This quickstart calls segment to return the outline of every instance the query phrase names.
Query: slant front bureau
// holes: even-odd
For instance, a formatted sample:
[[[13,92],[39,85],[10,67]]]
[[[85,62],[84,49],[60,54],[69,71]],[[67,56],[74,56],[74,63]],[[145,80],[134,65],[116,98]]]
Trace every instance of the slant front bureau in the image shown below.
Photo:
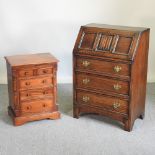
[[[79,32],[75,45],[73,52],[73,62],[74,66],[73,70],[74,80],[73,82],[74,86],[74,93],[73,97],[74,103],[74,117],[78,118],[81,113],[95,113],[110,117],[123,123],[124,125],[124,129],[131,132],[135,119],[144,117],[145,101],[146,91],[147,69],[148,59],[149,37],[149,29],[145,28],[141,28],[118,26],[107,25],[97,24],[89,24],[85,26],[82,26]]]
[[[25,122],[44,119],[56,119],[60,117],[60,113],[58,112],[58,108],[56,104],[57,86],[56,78],[57,68],[57,64],[58,60],[48,53],[43,53],[41,54],[20,55],[14,56],[9,56],[5,57],[7,64],[8,89],[9,95],[9,104],[8,111],[9,115],[13,118],[14,125],[21,125],[25,123]]]

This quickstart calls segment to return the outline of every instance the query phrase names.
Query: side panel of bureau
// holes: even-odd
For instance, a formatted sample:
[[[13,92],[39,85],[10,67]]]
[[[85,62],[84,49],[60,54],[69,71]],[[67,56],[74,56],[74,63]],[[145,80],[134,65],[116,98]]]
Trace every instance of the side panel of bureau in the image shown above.
[[[146,92],[147,74],[148,58],[149,40],[149,30],[143,33],[140,39],[138,50],[135,56],[135,61],[134,61],[132,66],[131,88],[132,91],[130,92],[131,96],[130,113],[129,118],[130,116],[130,120],[128,123],[130,124],[127,124],[131,130],[133,125],[136,118],[141,117],[139,118],[144,118],[145,104]]]

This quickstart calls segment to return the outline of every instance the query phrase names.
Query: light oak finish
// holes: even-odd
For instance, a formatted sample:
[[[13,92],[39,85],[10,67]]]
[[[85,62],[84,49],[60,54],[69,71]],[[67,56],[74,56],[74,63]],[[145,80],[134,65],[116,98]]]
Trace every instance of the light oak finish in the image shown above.
[[[135,120],[139,117],[140,118],[144,118],[145,104],[146,89],[147,71],[148,57],[149,41],[149,35],[150,29],[146,28],[131,27],[119,26],[108,25],[102,24],[89,24],[85,26],[82,26],[80,30],[74,47],[73,54],[73,91],[73,109],[74,107],[73,113],[75,118],[79,118],[80,113],[95,113],[103,115],[121,121],[124,125],[124,130],[131,131]]]
[[[41,53],[39,54],[19,55],[13,56],[9,56],[5,57],[7,64],[8,89],[9,95],[9,103],[8,112],[11,117],[12,117],[14,124],[15,125],[21,125],[29,121],[39,120],[44,119],[56,119],[60,118],[60,114],[58,111],[58,107],[56,103],[57,99],[57,83],[56,79],[57,69],[57,64],[58,60],[48,53]]]

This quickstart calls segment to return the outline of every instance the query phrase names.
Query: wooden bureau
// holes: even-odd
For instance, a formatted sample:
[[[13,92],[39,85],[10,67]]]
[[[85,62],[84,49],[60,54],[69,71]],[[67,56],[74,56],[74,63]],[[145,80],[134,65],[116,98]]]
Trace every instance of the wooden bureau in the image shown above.
[[[140,118],[144,118],[145,100],[146,92],[147,70],[148,59],[149,37],[149,29],[145,28],[128,27],[122,26],[117,26],[98,24],[89,24],[85,26],[82,26],[79,32],[73,51],[73,87],[74,91],[73,96],[73,106],[74,108],[73,113],[75,118],[78,118],[81,113],[94,113],[104,115],[120,121],[124,124],[124,130],[131,131],[135,120],[139,117]]]
[[[9,95],[9,103],[8,112],[11,117],[12,117],[14,124],[15,125],[21,125],[29,121],[39,120],[48,118],[49,119],[55,119],[60,118],[60,113],[58,112],[58,108],[56,103],[57,97],[57,83],[56,79],[57,69],[57,64],[58,60],[50,54],[48,53],[39,53],[41,54],[19,55],[13,56],[9,56],[5,57],[7,64],[8,89]]]

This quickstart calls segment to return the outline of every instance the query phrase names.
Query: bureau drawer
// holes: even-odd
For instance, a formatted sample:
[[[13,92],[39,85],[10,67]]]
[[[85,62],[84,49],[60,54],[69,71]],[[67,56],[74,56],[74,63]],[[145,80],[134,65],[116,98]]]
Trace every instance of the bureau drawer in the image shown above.
[[[77,73],[76,80],[77,81],[76,86],[78,88],[82,88],[89,89],[93,90],[93,89],[102,91],[106,91],[114,93],[128,95],[129,93],[129,83],[125,81],[123,81],[112,79],[106,77],[96,76],[91,74]]]
[[[29,89],[36,88],[49,87],[53,87],[53,78],[51,77],[36,77],[38,78],[27,79],[23,79],[19,81],[20,89]]]
[[[53,90],[51,89],[37,89],[35,90],[30,90],[20,91],[20,101],[29,100],[33,98],[40,98],[48,96],[53,96]]]
[[[121,63],[111,62],[100,60],[89,59],[81,58],[77,58],[77,61],[76,66],[78,70],[88,70],[99,73],[109,74],[121,76],[130,76],[130,65]]]
[[[21,112],[22,114],[31,113],[39,113],[47,111],[51,111],[53,106],[53,99],[51,98],[47,99],[39,100],[33,100],[25,102],[22,102],[21,105]]]
[[[99,95],[83,91],[81,92],[82,91],[77,91],[77,104],[85,104],[89,106],[89,105],[92,106],[101,107],[105,109],[106,110],[112,111],[125,114],[128,114],[128,102],[127,100],[123,100],[115,97],[106,96],[102,95]]]

